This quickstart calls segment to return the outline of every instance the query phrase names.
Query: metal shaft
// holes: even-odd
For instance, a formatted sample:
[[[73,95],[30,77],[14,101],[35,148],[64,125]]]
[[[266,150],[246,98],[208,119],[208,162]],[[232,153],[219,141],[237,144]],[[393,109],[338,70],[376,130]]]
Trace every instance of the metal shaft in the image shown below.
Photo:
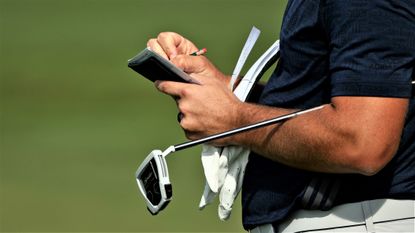
[[[190,141],[183,143],[175,145],[174,146],[174,151],[178,151],[181,150],[201,144],[211,141],[234,135],[235,134],[267,126],[274,124],[279,123],[292,118],[306,113],[318,110],[324,107],[324,105],[304,110],[297,111],[289,114],[283,115],[278,117],[263,121],[250,125],[242,127],[216,134],[203,138],[196,140]]]

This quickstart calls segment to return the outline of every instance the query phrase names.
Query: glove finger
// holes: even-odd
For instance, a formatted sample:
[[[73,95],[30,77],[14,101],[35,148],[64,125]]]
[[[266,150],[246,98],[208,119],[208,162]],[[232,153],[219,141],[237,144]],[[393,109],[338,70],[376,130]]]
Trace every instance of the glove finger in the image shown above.
[[[223,185],[227,173],[229,168],[228,158],[227,147],[225,147],[222,152],[219,158],[218,175],[218,189],[220,190]]]
[[[199,204],[199,208],[200,210],[204,209],[205,206],[212,203],[217,194],[212,191],[209,186],[207,182],[205,185],[204,191]]]
[[[246,166],[248,162],[250,150],[246,150],[243,154],[241,154],[238,163],[239,161],[240,170],[235,178],[237,181],[237,186],[235,191],[237,196],[241,189],[243,184],[244,175],[245,175]]]
[[[219,193],[219,199],[222,205],[227,208],[231,207],[233,203],[233,200],[236,195],[235,191],[237,187],[238,176],[240,171],[241,171],[241,168],[233,165],[226,176],[224,184],[221,189]]]
[[[219,163],[220,152],[219,148],[211,146],[205,145],[203,145],[201,158],[205,176],[207,182],[210,188],[213,192],[218,192],[219,187],[218,183]]]
[[[239,168],[245,168],[250,150],[242,147],[236,146],[229,146],[224,148],[219,159],[220,163],[219,161],[220,166],[218,176],[219,177],[218,181],[219,191],[223,185],[224,181],[225,183],[225,178],[231,167]],[[242,155],[247,155],[243,158]]]
[[[247,149],[238,149],[238,155],[231,164],[228,164],[229,168],[223,185],[220,191],[219,196],[220,203],[218,209],[218,215],[221,220],[227,220],[230,216],[234,201],[241,189],[243,181],[246,165],[248,161],[250,151]]]
[[[228,146],[224,148],[223,149],[219,159],[219,170],[218,174],[219,180],[218,178],[219,185],[218,183],[219,189],[222,187],[225,179],[225,177],[228,172],[230,165],[231,167],[236,158],[238,158],[239,152],[239,150],[240,152],[242,147],[236,146]]]
[[[235,198],[237,194],[236,190],[237,188],[237,183],[235,178],[236,178],[240,170],[240,168],[232,166],[231,168],[226,176],[224,184],[221,189],[219,195],[219,199],[220,203],[218,209],[218,214],[221,220],[225,220],[229,218]]]

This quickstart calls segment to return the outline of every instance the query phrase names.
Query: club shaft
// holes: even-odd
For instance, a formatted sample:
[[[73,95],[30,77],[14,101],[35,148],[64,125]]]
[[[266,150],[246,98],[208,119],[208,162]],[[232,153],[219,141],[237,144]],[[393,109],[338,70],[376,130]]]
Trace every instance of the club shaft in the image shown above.
[[[263,121],[250,125],[216,134],[203,138],[196,140],[190,141],[183,143],[175,145],[174,146],[174,151],[178,151],[191,147],[211,141],[219,139],[230,136],[247,131],[267,126],[274,124],[283,122],[284,121],[303,114],[314,111],[318,110],[324,107],[324,105],[304,110],[297,111],[292,113],[281,116],[267,120]]]

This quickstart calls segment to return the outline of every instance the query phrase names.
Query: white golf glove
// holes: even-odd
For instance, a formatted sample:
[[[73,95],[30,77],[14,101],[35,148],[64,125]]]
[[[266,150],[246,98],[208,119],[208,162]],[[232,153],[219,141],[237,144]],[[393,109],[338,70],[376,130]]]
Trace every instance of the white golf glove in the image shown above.
[[[218,215],[221,220],[227,220],[230,215],[234,201],[241,189],[243,181],[245,170],[248,160],[250,150],[239,146],[229,146],[222,148],[207,145],[203,145],[201,158],[206,179],[205,187],[199,206],[200,210],[213,201],[215,197],[219,194],[219,200]],[[245,101],[255,83],[257,78],[261,73],[264,68],[269,61],[276,56],[279,51],[279,41],[277,40],[255,63],[248,71],[235,90],[234,93],[241,101]]]
[[[232,146],[221,148],[205,145],[204,144],[202,154],[202,163],[205,171],[206,181],[205,189],[198,208],[202,209],[207,205],[211,203],[218,194],[220,203],[218,209],[218,215],[221,220],[227,220],[230,215],[234,201],[241,189],[244,177],[245,169],[250,151],[242,147]],[[222,149],[222,154],[218,154]]]

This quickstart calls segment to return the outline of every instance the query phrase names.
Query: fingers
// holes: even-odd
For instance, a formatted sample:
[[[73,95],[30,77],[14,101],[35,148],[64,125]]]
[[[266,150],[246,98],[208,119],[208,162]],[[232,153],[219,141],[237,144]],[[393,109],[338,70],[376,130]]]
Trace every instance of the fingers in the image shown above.
[[[182,42],[184,39],[182,36],[176,33],[172,32],[163,32],[159,34],[157,38],[153,38],[151,39],[147,42],[147,46],[153,51],[159,54],[168,60],[173,58],[178,55],[178,47]]]
[[[203,72],[206,68],[206,66],[210,65],[209,62],[206,57],[202,56],[196,56],[180,55],[173,58],[172,58],[171,62],[181,69],[185,72],[189,74],[195,73],[199,73]]]
[[[157,89],[161,92],[171,96],[175,99],[180,113],[183,114],[179,122],[180,126],[182,127],[185,132],[187,138],[192,139],[200,138],[200,135],[190,129],[196,128],[196,123],[187,117],[187,113],[188,113],[190,108],[188,104],[187,104],[180,100],[189,96],[191,91],[188,89],[191,89],[190,85],[196,85],[192,84],[177,82],[169,81],[156,81],[155,84]]]
[[[168,60],[169,58],[168,56],[160,45],[157,41],[157,39],[150,39],[147,43],[147,47],[150,48],[150,49],[163,57]]]
[[[184,39],[182,36],[176,33],[172,32],[163,32],[158,35],[157,40],[160,45],[169,58],[171,59],[177,56],[178,54],[177,47],[181,44]]]
[[[158,53],[164,57],[170,60],[178,55],[187,55],[193,52],[197,51],[197,47],[193,43],[182,36],[176,33],[172,32],[162,32],[155,38],[148,40],[147,46],[152,50]]]
[[[156,88],[161,92],[174,97],[175,99],[183,97],[185,94],[186,96],[186,89],[188,86],[189,85],[194,85],[192,84],[184,83],[180,82],[168,81],[163,81],[157,80],[155,83]]]
[[[220,203],[218,209],[218,214],[220,219],[223,220],[227,220],[230,216],[235,198],[237,194],[236,191],[237,185],[235,177],[235,169],[231,169],[230,172],[234,173],[232,174],[227,174],[225,180],[224,184],[219,194],[219,199]]]

